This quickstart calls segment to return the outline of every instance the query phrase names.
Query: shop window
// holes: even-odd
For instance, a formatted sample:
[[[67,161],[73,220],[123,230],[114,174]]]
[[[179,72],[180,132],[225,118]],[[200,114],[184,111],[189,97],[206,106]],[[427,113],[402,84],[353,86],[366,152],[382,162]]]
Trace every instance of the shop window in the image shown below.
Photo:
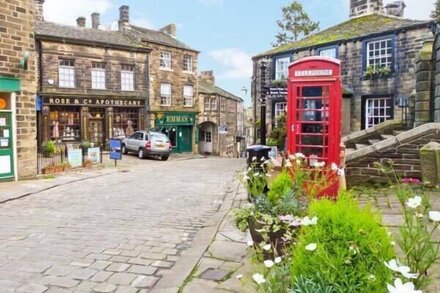
[[[160,92],[160,105],[163,106],[171,106],[171,84],[167,83],[161,83]]]
[[[217,110],[217,98],[215,97],[213,98],[211,98],[210,101],[211,104],[210,109],[213,110]]]
[[[189,72],[193,72],[192,60],[192,56],[188,55],[184,55],[183,60],[183,71]]]
[[[113,113],[113,127],[112,132],[114,138],[122,138],[131,136],[135,131],[140,130],[139,125],[139,109],[135,108],[114,108]]]
[[[75,86],[75,73],[74,60],[63,59],[59,61],[59,86],[61,87],[70,88],[74,88]]]
[[[184,106],[188,107],[192,107],[193,105],[193,86],[189,85],[185,85],[183,89],[184,101]]]
[[[171,66],[171,53],[167,51],[161,51],[160,54],[160,68],[163,69],[169,69],[169,71],[172,67]]]
[[[93,62],[92,65],[91,78],[92,76],[92,89],[106,89],[106,65],[105,63],[97,62]]]
[[[79,108],[75,107],[51,107],[49,115],[50,125],[50,136],[51,140],[58,142],[72,142],[81,140],[80,133],[80,113]]]
[[[126,91],[133,91],[134,89],[134,66],[132,65],[122,65],[121,68],[121,90]]]

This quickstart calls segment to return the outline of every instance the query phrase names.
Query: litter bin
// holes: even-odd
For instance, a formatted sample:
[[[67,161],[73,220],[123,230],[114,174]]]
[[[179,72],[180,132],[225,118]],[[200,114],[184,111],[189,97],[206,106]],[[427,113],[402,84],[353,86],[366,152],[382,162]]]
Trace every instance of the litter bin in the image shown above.
[[[260,160],[264,157],[263,161],[268,159],[269,157],[269,152],[271,149],[271,147],[263,145],[252,145],[247,148],[247,163],[248,167],[251,166],[252,162],[256,162],[257,164],[255,165],[259,166],[263,162]]]

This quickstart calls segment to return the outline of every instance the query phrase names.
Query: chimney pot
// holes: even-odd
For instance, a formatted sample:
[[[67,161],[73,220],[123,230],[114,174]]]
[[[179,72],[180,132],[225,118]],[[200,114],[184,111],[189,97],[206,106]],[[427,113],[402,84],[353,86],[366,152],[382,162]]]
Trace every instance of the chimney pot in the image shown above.
[[[122,31],[125,25],[127,25],[129,22],[129,6],[125,5],[122,5],[119,9],[120,15],[118,25],[119,23],[119,30]]]
[[[44,20],[43,11],[43,7],[45,0],[37,0],[36,3],[36,7],[35,12],[36,10],[35,19],[38,22],[43,22]]]
[[[200,75],[200,79],[204,81],[205,81],[211,85],[215,85],[215,79],[213,70],[209,70],[211,71],[201,71]]]
[[[91,14],[92,26],[93,29],[98,29],[98,28],[100,24],[100,14],[96,12],[95,12]]]
[[[86,18],[84,17],[78,17],[76,21],[79,28],[80,27],[85,27],[86,25]]]

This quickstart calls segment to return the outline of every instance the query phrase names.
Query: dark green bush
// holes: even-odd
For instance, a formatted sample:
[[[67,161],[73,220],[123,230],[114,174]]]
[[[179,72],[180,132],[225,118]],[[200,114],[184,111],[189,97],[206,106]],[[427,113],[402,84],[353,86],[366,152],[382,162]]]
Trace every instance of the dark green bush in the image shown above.
[[[320,280],[316,280],[316,273],[319,272],[326,285],[332,287],[338,292],[385,292],[387,283],[392,283],[392,272],[384,265],[384,261],[388,261],[394,258],[393,247],[385,229],[380,226],[380,217],[371,210],[368,206],[364,208],[359,207],[358,203],[348,195],[344,194],[340,196],[336,202],[325,199],[313,202],[309,207],[310,215],[318,217],[318,222],[316,226],[309,226],[304,228],[298,240],[298,245],[293,247],[293,255],[291,265],[292,281],[299,277],[308,279],[313,283],[320,283]],[[317,248],[313,251],[309,251],[304,248],[311,243],[317,243]]]

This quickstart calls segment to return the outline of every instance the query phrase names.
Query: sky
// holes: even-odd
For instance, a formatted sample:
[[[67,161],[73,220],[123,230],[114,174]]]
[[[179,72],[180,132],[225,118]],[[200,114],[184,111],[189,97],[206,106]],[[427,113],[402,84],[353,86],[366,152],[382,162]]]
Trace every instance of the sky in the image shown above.
[[[246,105],[250,105],[250,91],[252,71],[252,56],[272,48],[271,44],[275,39],[275,34],[279,31],[276,21],[281,18],[281,8],[292,1],[286,0],[133,0],[77,0],[73,1],[59,0],[46,0],[44,6],[44,20],[64,24],[76,25],[76,17],[83,16],[87,18],[87,26],[91,25],[90,15],[94,12],[99,12],[101,16],[101,24],[108,26],[119,18],[119,6],[124,5],[130,6],[130,22],[137,25],[152,29],[158,29],[172,23],[177,25],[177,38],[189,46],[201,52],[199,56],[198,71],[213,70],[216,80],[216,84],[226,90],[244,99]],[[349,7],[349,0],[301,0],[305,10],[313,21],[319,21],[321,30],[335,25],[348,19]],[[435,0],[406,0],[405,18],[424,20],[429,18],[429,14],[433,9]],[[385,5],[393,0],[384,0]]]

